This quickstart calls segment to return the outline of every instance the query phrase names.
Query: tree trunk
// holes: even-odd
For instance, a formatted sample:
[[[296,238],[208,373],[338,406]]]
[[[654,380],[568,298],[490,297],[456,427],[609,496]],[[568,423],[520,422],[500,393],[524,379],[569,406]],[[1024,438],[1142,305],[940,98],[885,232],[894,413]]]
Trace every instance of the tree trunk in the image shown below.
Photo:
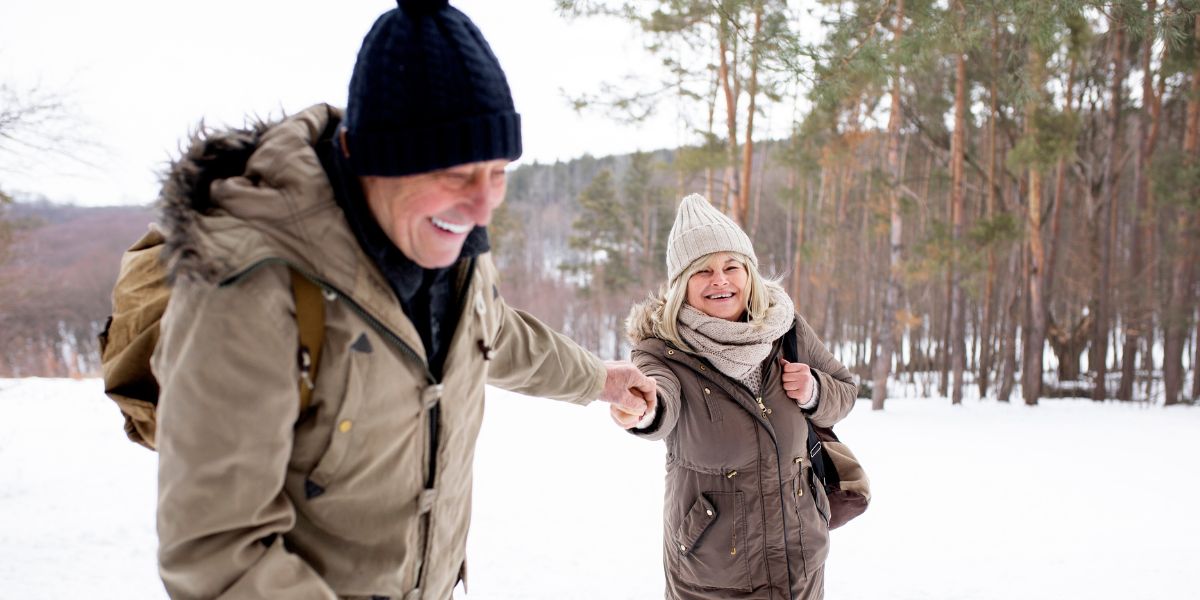
[[[751,42],[751,52],[750,78],[747,91],[748,95],[748,110],[743,148],[740,191],[738,197],[736,212],[738,213],[737,222],[744,225],[748,223],[749,209],[749,203],[753,157],[753,127],[756,108],[757,80],[760,55],[761,37],[763,18],[763,3],[759,1],[754,3],[754,15],[755,19],[754,36]]]
[[[988,246],[987,273],[985,285],[978,381],[980,399],[987,396],[990,374],[992,367],[992,328],[997,262],[994,242]],[[996,123],[998,116],[997,82],[993,74],[989,91],[987,190],[985,209],[985,219],[990,222],[995,216],[996,190],[996,166],[997,154]],[[991,60],[994,74],[997,70],[998,58],[998,29],[996,16],[993,11],[991,18],[992,26]]]
[[[1041,394],[1042,378],[1042,351],[1045,336],[1047,311],[1043,296],[1043,281],[1042,274],[1045,267],[1045,256],[1042,237],[1042,175],[1040,166],[1035,163],[1030,166],[1028,173],[1027,233],[1029,240],[1029,268],[1027,284],[1029,291],[1030,320],[1026,336],[1025,352],[1023,356],[1022,383],[1022,393],[1026,405],[1036,405]],[[1033,91],[1025,106],[1026,134],[1036,138],[1037,130],[1035,119],[1038,99],[1042,89],[1043,58],[1032,44],[1029,53],[1031,76]]]
[[[1069,331],[1058,326],[1051,317],[1048,321],[1048,340],[1058,360],[1059,366],[1058,371],[1059,381],[1079,381],[1081,374],[1081,357],[1089,344],[1094,316],[1089,314],[1081,318]]]
[[[1146,267],[1144,256],[1144,240],[1149,237],[1150,216],[1150,170],[1157,139],[1161,114],[1161,97],[1154,92],[1151,58],[1156,37],[1151,33],[1146,35],[1141,58],[1143,78],[1142,95],[1142,109],[1138,119],[1139,141],[1134,172],[1135,201],[1127,289],[1127,311],[1122,364],[1122,374],[1117,394],[1118,399],[1127,401],[1132,400],[1136,381],[1136,361],[1139,342],[1149,329],[1149,308],[1145,291],[1154,289]],[[1152,19],[1157,13],[1157,0],[1148,0],[1148,12]]]
[[[1016,283],[1022,281],[1021,277],[1024,269],[1022,265],[1025,261],[1024,248],[1018,251],[1013,251],[1010,257],[1010,268],[1011,278],[1008,287],[1008,298],[1005,304],[1006,312],[1006,320],[1003,335],[1001,350],[1001,366],[998,385],[999,385],[997,400],[1001,402],[1009,402],[1015,377],[1017,334],[1017,326],[1021,304],[1024,295],[1020,293],[1022,286]]]
[[[952,404],[961,404],[963,395],[963,381],[965,366],[965,302],[961,283],[957,278],[962,276],[958,267],[958,250],[962,243],[964,228],[965,197],[963,170],[965,154],[966,102],[966,75],[965,52],[959,50],[956,59],[955,110],[955,122],[951,154],[952,190],[952,216],[954,245],[951,262],[952,292],[950,312],[951,328],[949,350],[952,354],[953,380],[951,391]],[[956,3],[960,27],[963,22],[964,9],[960,1]]]
[[[735,68],[731,66],[730,52],[734,53],[732,60],[736,61],[736,41],[735,25],[726,14],[720,14],[718,29],[719,61],[718,76],[726,103],[727,149],[726,188],[723,195],[722,206],[723,210],[737,221],[739,225],[745,225],[744,220],[740,220],[735,206],[731,206],[738,197],[738,178],[734,169],[738,159],[737,128],[737,106],[736,75]]]
[[[1189,329],[1188,322],[1192,312],[1191,296],[1192,276],[1192,267],[1196,254],[1195,240],[1198,223],[1195,209],[1180,206],[1176,220],[1178,240],[1171,271],[1171,288],[1167,310],[1164,319],[1164,405],[1178,404],[1182,392],[1183,376],[1182,356],[1184,343]],[[1191,76],[1183,150],[1191,166],[1200,160],[1200,64],[1198,64]],[[1195,22],[1195,43],[1200,44],[1200,17]]]
[[[707,132],[710,140],[715,137],[714,123],[718,92],[721,88],[721,75],[718,71],[713,78],[713,83],[707,105]],[[705,196],[711,203],[717,200],[714,195],[715,183],[715,173],[711,163],[705,165]],[[684,192],[681,189],[681,198]]]
[[[872,410],[882,410],[887,396],[887,385],[891,370],[891,363],[896,344],[896,312],[899,305],[902,231],[903,222],[900,210],[900,192],[901,174],[900,166],[901,66],[898,58],[893,61],[893,75],[887,144],[887,160],[891,179],[889,192],[890,230],[889,267],[884,305],[878,327],[879,350],[873,366],[874,384],[872,400]],[[903,34],[904,0],[897,0],[893,26],[893,46],[898,52]]]
[[[942,327],[940,339],[940,363],[939,394],[944,397],[949,397],[949,385],[951,361],[951,324],[952,320],[951,307],[953,299],[953,270],[948,270],[945,281],[944,294],[944,303],[936,313],[942,317]]]
[[[1095,293],[1097,310],[1093,333],[1096,360],[1094,365],[1096,380],[1093,390],[1093,400],[1101,401],[1107,397],[1108,337],[1110,314],[1110,296],[1113,240],[1111,233],[1115,218],[1116,188],[1119,175],[1116,164],[1120,149],[1121,100],[1124,80],[1124,60],[1125,30],[1123,14],[1115,7],[1117,15],[1110,23],[1114,34],[1112,41],[1112,53],[1113,75],[1111,82],[1106,139],[1107,149],[1104,156],[1102,182],[1102,218],[1097,225],[1098,254],[1100,259]]]
[[[791,280],[792,286],[792,296],[798,307],[803,305],[801,299],[801,294],[804,290],[802,280],[802,253],[805,241],[805,226],[807,199],[798,202],[798,211],[794,236],[792,262],[793,267]],[[788,185],[793,188],[796,184],[796,173],[790,170],[788,174]],[[826,169],[822,166],[822,180]]]
[[[1193,361],[1191,366],[1192,378],[1192,393],[1191,395],[1193,400],[1200,400],[1200,371],[1200,318],[1196,318],[1195,335],[1193,339],[1194,353]]]

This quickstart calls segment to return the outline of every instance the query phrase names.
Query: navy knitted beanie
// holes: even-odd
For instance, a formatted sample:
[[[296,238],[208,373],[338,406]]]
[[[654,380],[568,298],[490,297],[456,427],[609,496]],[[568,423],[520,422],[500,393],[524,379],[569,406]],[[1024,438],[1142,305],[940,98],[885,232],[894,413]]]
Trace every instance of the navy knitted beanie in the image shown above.
[[[478,28],[462,12],[448,5],[448,0],[398,0],[398,7],[383,14],[365,37],[352,76],[344,123],[350,164],[357,175],[399,176],[421,173],[472,162],[505,158],[514,160],[522,154],[520,118],[515,109],[504,72]]]

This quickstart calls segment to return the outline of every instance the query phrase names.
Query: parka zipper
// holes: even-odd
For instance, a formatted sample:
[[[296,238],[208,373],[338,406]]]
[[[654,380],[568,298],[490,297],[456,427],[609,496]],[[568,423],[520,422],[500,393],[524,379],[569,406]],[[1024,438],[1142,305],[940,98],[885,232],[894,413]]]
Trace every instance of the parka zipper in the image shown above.
[[[234,275],[220,282],[219,285],[223,287],[235,284],[263,267],[272,264],[282,264],[315,283],[320,287],[328,300],[338,299],[353,312],[365,321],[373,330],[421,367],[429,385],[436,385],[440,383],[433,375],[427,362],[420,357],[401,337],[383,324],[349,296],[325,280],[285,259],[274,257],[256,262]],[[437,435],[437,420],[440,413],[438,404],[429,409],[430,425],[430,451],[428,475],[425,484],[425,488],[431,488],[436,474]],[[474,269],[474,259],[470,265],[471,271],[467,282],[469,286]]]
[[[773,414],[773,410],[765,406],[765,405],[761,396],[755,398],[757,403],[760,410],[761,415],[764,420],[769,420],[769,415]]]
[[[761,418],[761,422],[771,439],[776,452],[777,481],[779,482],[780,510],[786,512],[789,501],[794,504],[794,498],[789,498],[784,489],[783,483],[782,460],[778,440],[768,418],[774,411],[766,406],[761,396],[754,394],[746,384],[732,379],[735,385],[739,386],[755,399],[758,406]],[[782,529],[784,541],[784,556],[787,567],[788,591],[789,596],[792,585],[790,563],[791,559],[786,550],[788,545],[787,538],[787,526]],[[763,382],[767,379],[765,370],[763,376]],[[770,570],[768,562],[768,581],[770,578]],[[786,525],[786,515],[780,514],[784,519]],[[736,404],[743,406],[740,402]]]
[[[349,296],[325,280],[285,259],[277,257],[271,257],[256,262],[218,284],[223,287],[235,284],[257,270],[269,264],[282,264],[320,286],[327,300],[339,299],[382,337],[396,347],[405,355],[421,367],[430,386],[441,384],[433,375],[427,361],[423,360],[402,338],[382,323]],[[438,442],[438,422],[440,415],[440,401],[428,409],[430,436],[428,474],[424,486],[426,490],[432,489],[436,475]],[[467,295],[466,291],[473,280],[476,261],[473,257],[468,266],[468,276],[462,288],[464,302]],[[417,582],[419,586],[423,580],[424,562],[423,557],[418,564]],[[428,526],[426,525],[425,551],[428,551]],[[464,305],[460,304],[458,308],[461,314]]]

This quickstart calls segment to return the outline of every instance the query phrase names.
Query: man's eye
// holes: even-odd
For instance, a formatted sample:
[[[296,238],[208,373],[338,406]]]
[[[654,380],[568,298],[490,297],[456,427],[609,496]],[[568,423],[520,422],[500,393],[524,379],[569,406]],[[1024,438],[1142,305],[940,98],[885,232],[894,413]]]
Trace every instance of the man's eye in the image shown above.
[[[440,173],[439,174],[439,179],[444,184],[451,187],[464,187],[470,183],[470,175],[466,173],[451,171],[445,171]]]

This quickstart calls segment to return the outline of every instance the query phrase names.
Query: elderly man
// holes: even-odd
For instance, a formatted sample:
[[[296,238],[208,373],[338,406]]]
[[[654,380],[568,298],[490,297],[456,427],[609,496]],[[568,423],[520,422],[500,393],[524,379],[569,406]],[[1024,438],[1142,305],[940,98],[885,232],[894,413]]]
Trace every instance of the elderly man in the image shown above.
[[[580,404],[599,398],[621,407],[617,421],[629,428],[645,415],[655,396],[653,384],[628,363],[604,363],[557,332],[503,302],[485,228],[505,193],[505,166],[521,154],[520,124],[502,69],[473,22],[443,1],[405,1],[379,18],[365,39],[353,73],[346,112],[321,104],[275,124],[197,137],[169,173],[162,194],[167,264],[175,286],[152,364],[161,388],[158,411],[160,571],[172,598],[336,598],[447,599],[465,571],[465,542],[469,526],[473,454],[483,412],[484,384]],[[299,351],[293,276],[317,284],[323,292],[324,327],[320,354]],[[298,379],[312,386],[306,409],[297,400]]]

